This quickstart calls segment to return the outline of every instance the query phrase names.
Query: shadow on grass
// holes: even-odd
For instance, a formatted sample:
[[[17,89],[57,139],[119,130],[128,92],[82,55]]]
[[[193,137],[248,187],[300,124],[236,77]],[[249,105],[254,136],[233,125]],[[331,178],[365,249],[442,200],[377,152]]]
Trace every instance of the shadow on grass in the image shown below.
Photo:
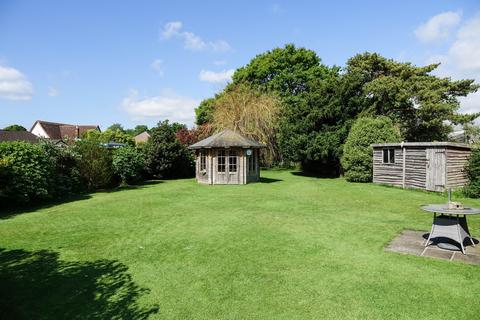
[[[320,173],[300,171],[294,171],[290,174],[297,176],[307,177],[320,178],[324,178],[335,179],[339,177],[339,175],[335,173]]]
[[[5,219],[11,218],[17,215],[22,214],[33,212],[42,209],[46,209],[57,205],[84,200],[90,199],[92,194],[97,193],[111,193],[128,190],[133,190],[142,189],[152,185],[160,184],[163,181],[155,180],[150,180],[140,183],[142,184],[130,185],[122,186],[110,189],[102,189],[91,193],[87,193],[67,196],[61,199],[45,200],[41,202],[24,204],[20,203],[0,203],[0,220]]]
[[[21,250],[10,250],[0,249],[0,319],[145,319],[158,312],[158,306],[143,307],[138,304],[138,299],[143,295],[148,294],[149,290],[141,288],[134,283],[127,267],[117,261],[105,260],[99,260],[92,262],[73,262],[59,261],[57,253],[44,250],[32,252]]]
[[[268,178],[264,177],[260,177],[260,178],[259,182],[262,183],[273,183],[282,181],[284,181],[280,179]]]

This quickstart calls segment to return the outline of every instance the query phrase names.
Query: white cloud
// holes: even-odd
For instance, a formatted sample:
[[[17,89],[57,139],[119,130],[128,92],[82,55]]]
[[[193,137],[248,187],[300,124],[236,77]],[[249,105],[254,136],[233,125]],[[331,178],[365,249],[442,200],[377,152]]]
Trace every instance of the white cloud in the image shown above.
[[[160,59],[155,59],[150,65],[151,68],[156,71],[158,75],[163,76],[164,74],[163,65],[163,61]]]
[[[425,23],[421,25],[415,30],[415,34],[418,39],[423,42],[433,42],[448,39],[455,27],[459,25],[461,18],[461,13],[459,12],[448,11],[448,12],[441,13],[431,18]]]
[[[194,51],[199,51],[207,49],[217,52],[227,52],[232,50],[231,46],[225,40],[207,41],[209,42],[204,41],[201,37],[189,31],[182,31],[183,23],[180,21],[173,21],[165,24],[161,32],[161,38],[166,39],[177,38],[183,41],[185,50],[186,49]]]
[[[159,120],[169,119],[171,121],[185,123],[188,125],[192,125],[194,121],[194,109],[199,105],[200,100],[195,99],[178,95],[171,90],[165,90],[160,93],[160,95],[151,97],[140,97],[137,90],[132,90],[128,96],[122,100],[122,106],[134,119],[151,118],[156,118]]]
[[[218,72],[211,71],[207,70],[201,70],[200,74],[199,75],[199,79],[202,81],[213,83],[225,83],[230,81],[235,71],[234,69],[228,69],[230,70],[225,70]]]
[[[58,90],[58,89],[55,88],[51,86],[48,89],[48,96],[53,97],[55,97],[59,95],[60,94]]]
[[[443,53],[432,55],[427,59],[427,63],[442,63],[439,68],[434,71],[435,74],[442,77],[450,77],[453,79],[475,79],[477,83],[480,83],[480,17],[480,11],[472,18],[461,25],[448,49]],[[480,112],[480,91],[464,97],[459,98],[462,112]]]
[[[21,72],[14,68],[4,66],[0,66],[0,98],[12,100],[31,100],[33,92],[32,84],[28,80]]]

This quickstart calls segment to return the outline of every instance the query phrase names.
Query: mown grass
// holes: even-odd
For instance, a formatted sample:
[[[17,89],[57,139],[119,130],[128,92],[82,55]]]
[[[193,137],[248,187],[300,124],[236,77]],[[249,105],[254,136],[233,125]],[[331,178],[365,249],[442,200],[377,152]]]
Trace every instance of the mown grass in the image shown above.
[[[418,209],[421,204],[446,202],[444,195],[366,184],[350,184],[341,179],[321,179],[296,175],[288,171],[264,171],[264,182],[242,186],[209,186],[197,184],[194,180],[167,181],[138,188],[114,192],[92,194],[90,198],[42,208],[4,217],[0,222],[0,308],[5,316],[20,318],[57,318],[208,319],[474,319],[480,315],[480,266],[384,252],[387,243],[404,229],[429,230],[432,217]],[[474,217],[469,220],[472,233],[479,236],[480,219]],[[480,201],[459,199],[469,204],[480,206]]]

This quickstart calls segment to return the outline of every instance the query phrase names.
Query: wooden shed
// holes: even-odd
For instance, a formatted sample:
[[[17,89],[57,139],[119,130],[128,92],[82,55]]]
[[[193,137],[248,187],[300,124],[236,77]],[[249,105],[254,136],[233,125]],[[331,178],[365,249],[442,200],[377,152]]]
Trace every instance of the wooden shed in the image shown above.
[[[431,191],[443,191],[449,188],[463,187],[467,182],[467,178],[465,170],[464,170],[471,152],[471,147],[465,144],[446,142],[405,142],[401,143],[392,143],[376,144],[372,145],[373,149],[373,183],[379,183],[400,186],[404,188],[419,188]]]
[[[209,184],[245,184],[251,182],[259,181],[260,177],[259,158],[259,152],[265,145],[243,136],[237,132],[226,129],[192,145],[188,148],[195,150],[196,158],[196,178],[198,182]]]

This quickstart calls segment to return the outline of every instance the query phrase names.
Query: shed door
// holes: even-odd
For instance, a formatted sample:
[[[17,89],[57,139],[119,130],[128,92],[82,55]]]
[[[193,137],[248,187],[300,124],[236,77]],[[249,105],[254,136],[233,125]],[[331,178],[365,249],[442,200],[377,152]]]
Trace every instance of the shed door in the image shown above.
[[[427,162],[426,175],[426,189],[430,191],[444,191],[446,182],[446,158],[445,149],[429,148],[431,149],[426,149]]]

